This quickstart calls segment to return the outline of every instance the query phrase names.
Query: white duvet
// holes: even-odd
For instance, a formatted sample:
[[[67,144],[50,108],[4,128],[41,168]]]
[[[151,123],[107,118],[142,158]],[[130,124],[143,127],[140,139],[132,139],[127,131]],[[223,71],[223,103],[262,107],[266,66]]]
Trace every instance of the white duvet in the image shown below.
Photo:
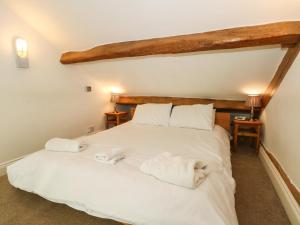
[[[118,146],[125,149],[126,158],[115,165],[103,164],[96,161],[94,157],[97,150],[91,148],[79,153],[53,152],[43,150],[36,152],[8,167],[7,171],[9,180],[12,185],[23,190],[35,193],[54,202],[66,204],[76,209],[84,211],[92,215],[137,225],[237,225],[234,196],[235,188],[235,183],[231,175],[230,148],[228,135],[223,128],[216,126],[213,131],[204,131],[192,129],[143,125],[137,125],[129,123],[89,136],[79,138],[91,144],[107,146]],[[210,173],[206,179],[198,188],[193,190],[177,186],[160,181],[151,176],[143,174],[139,169],[142,162],[158,154],[166,151],[191,158],[198,158],[207,163]]]

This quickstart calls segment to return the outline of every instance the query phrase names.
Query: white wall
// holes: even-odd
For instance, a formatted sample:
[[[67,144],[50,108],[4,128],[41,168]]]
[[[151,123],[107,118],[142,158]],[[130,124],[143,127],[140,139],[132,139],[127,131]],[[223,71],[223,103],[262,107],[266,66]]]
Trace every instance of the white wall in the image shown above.
[[[35,31],[21,20],[4,5],[0,1],[0,125],[0,164],[31,152],[41,149],[46,140],[54,136],[69,137],[75,137],[84,134],[89,125],[97,125],[99,129],[103,118],[103,111],[105,110],[102,106],[107,104],[109,98],[108,94],[103,94],[101,90],[101,85],[96,82],[77,66],[68,67],[62,66],[59,62],[59,51]],[[17,69],[15,64],[13,50],[12,40],[15,35],[21,36],[27,39],[29,44],[29,51],[30,69]],[[92,85],[94,88],[94,92],[88,93],[83,91],[86,85]]]
[[[278,160],[290,178],[298,188],[300,191],[300,141],[300,121],[299,117],[300,107],[300,57],[299,55],[283,81],[279,89],[273,97],[267,107],[262,116],[264,123],[264,144],[268,150],[272,152]]]
[[[265,49],[226,51],[220,51],[205,53],[191,54],[171,56],[165,56],[145,57],[130,59],[110,60],[102,62],[98,62],[81,64],[82,67],[97,80],[102,83],[112,83],[123,88],[126,93],[130,95],[148,95],[167,96],[194,97],[241,100],[245,98],[247,92],[257,92],[261,93],[265,89],[272,78],[277,66],[279,65],[281,58],[285,51],[279,49]]]
[[[128,1],[112,0],[63,0],[13,0],[3,0],[10,8],[37,30],[47,39],[63,52],[69,50],[78,50],[90,48],[100,44],[173,35],[194,33],[239,26],[251,25],[288,20],[295,20],[300,19],[300,0],[245,0],[241,1],[233,0],[212,0],[208,1],[190,0],[166,0],[162,1],[154,0],[150,1],[132,0]],[[245,93],[254,90],[262,93],[271,79],[284,53],[281,48],[271,49],[224,51],[179,55],[142,57],[131,59],[110,60],[81,64],[93,77],[101,83],[112,85],[118,84],[123,87],[128,94],[157,95],[203,97],[233,99],[245,99]]]
[[[98,44],[163,36],[193,33],[239,26],[251,25],[286,20],[295,20],[300,18],[299,13],[300,4],[299,0],[245,0],[241,1],[235,0],[212,0],[208,1],[190,0],[154,0],[150,1],[132,0],[128,1],[112,0],[88,0],[84,1],[80,0],[8,0],[1,0],[4,2],[49,40],[63,50],[70,50],[90,48]]]

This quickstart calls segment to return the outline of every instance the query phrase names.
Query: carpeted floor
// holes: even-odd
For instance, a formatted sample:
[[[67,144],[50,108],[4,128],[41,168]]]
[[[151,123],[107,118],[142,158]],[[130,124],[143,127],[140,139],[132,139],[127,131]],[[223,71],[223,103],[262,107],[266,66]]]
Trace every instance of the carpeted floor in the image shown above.
[[[233,173],[237,183],[236,202],[236,209],[240,225],[286,225],[290,224],[271,183],[261,163],[258,158],[254,153],[253,149],[242,147],[232,155]],[[100,219],[90,216],[84,213],[70,208],[64,205],[56,204],[43,199],[39,196],[18,190],[10,186],[6,176],[0,178],[0,225],[119,225],[119,223],[113,221]]]
[[[244,146],[239,148],[237,151],[232,154],[233,175],[236,181],[237,185],[236,193],[235,197],[236,201],[236,210],[240,225],[289,225],[290,223],[272,184],[261,162],[256,154],[255,154],[253,149]]]

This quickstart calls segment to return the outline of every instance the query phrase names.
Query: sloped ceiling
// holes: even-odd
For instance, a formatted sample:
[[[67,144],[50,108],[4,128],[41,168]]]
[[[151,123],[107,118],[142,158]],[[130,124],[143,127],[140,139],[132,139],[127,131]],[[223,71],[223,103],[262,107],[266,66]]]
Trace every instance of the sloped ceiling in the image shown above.
[[[13,0],[2,0],[17,14],[63,52],[70,50],[81,50],[103,44],[115,42],[150,38],[201,32],[232,27],[251,25],[290,20],[300,20],[300,0],[247,0],[243,1],[231,0],[213,0],[209,1],[187,0],[142,1],[138,0],[123,1],[119,0],[62,0]],[[260,48],[258,49],[246,49],[168,56],[156,56],[127,59],[111,60],[82,64],[82,68],[97,79],[100,87],[120,86],[127,94],[203,97],[229,99],[243,99],[246,92],[263,91],[271,80],[279,63],[285,51],[278,48]]]

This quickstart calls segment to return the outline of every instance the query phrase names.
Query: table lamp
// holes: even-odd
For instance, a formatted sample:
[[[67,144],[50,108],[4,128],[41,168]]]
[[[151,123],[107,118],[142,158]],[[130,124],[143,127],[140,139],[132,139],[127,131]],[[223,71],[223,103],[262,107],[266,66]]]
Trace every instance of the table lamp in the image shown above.
[[[118,112],[117,109],[117,104],[116,103],[118,102],[119,98],[119,93],[117,93],[111,92],[111,97],[110,102],[114,103],[114,112],[117,113]]]
[[[261,107],[261,96],[259,95],[248,95],[248,97],[246,101],[246,106],[251,107],[251,119],[249,120],[253,121],[254,115],[254,108],[257,107]]]

